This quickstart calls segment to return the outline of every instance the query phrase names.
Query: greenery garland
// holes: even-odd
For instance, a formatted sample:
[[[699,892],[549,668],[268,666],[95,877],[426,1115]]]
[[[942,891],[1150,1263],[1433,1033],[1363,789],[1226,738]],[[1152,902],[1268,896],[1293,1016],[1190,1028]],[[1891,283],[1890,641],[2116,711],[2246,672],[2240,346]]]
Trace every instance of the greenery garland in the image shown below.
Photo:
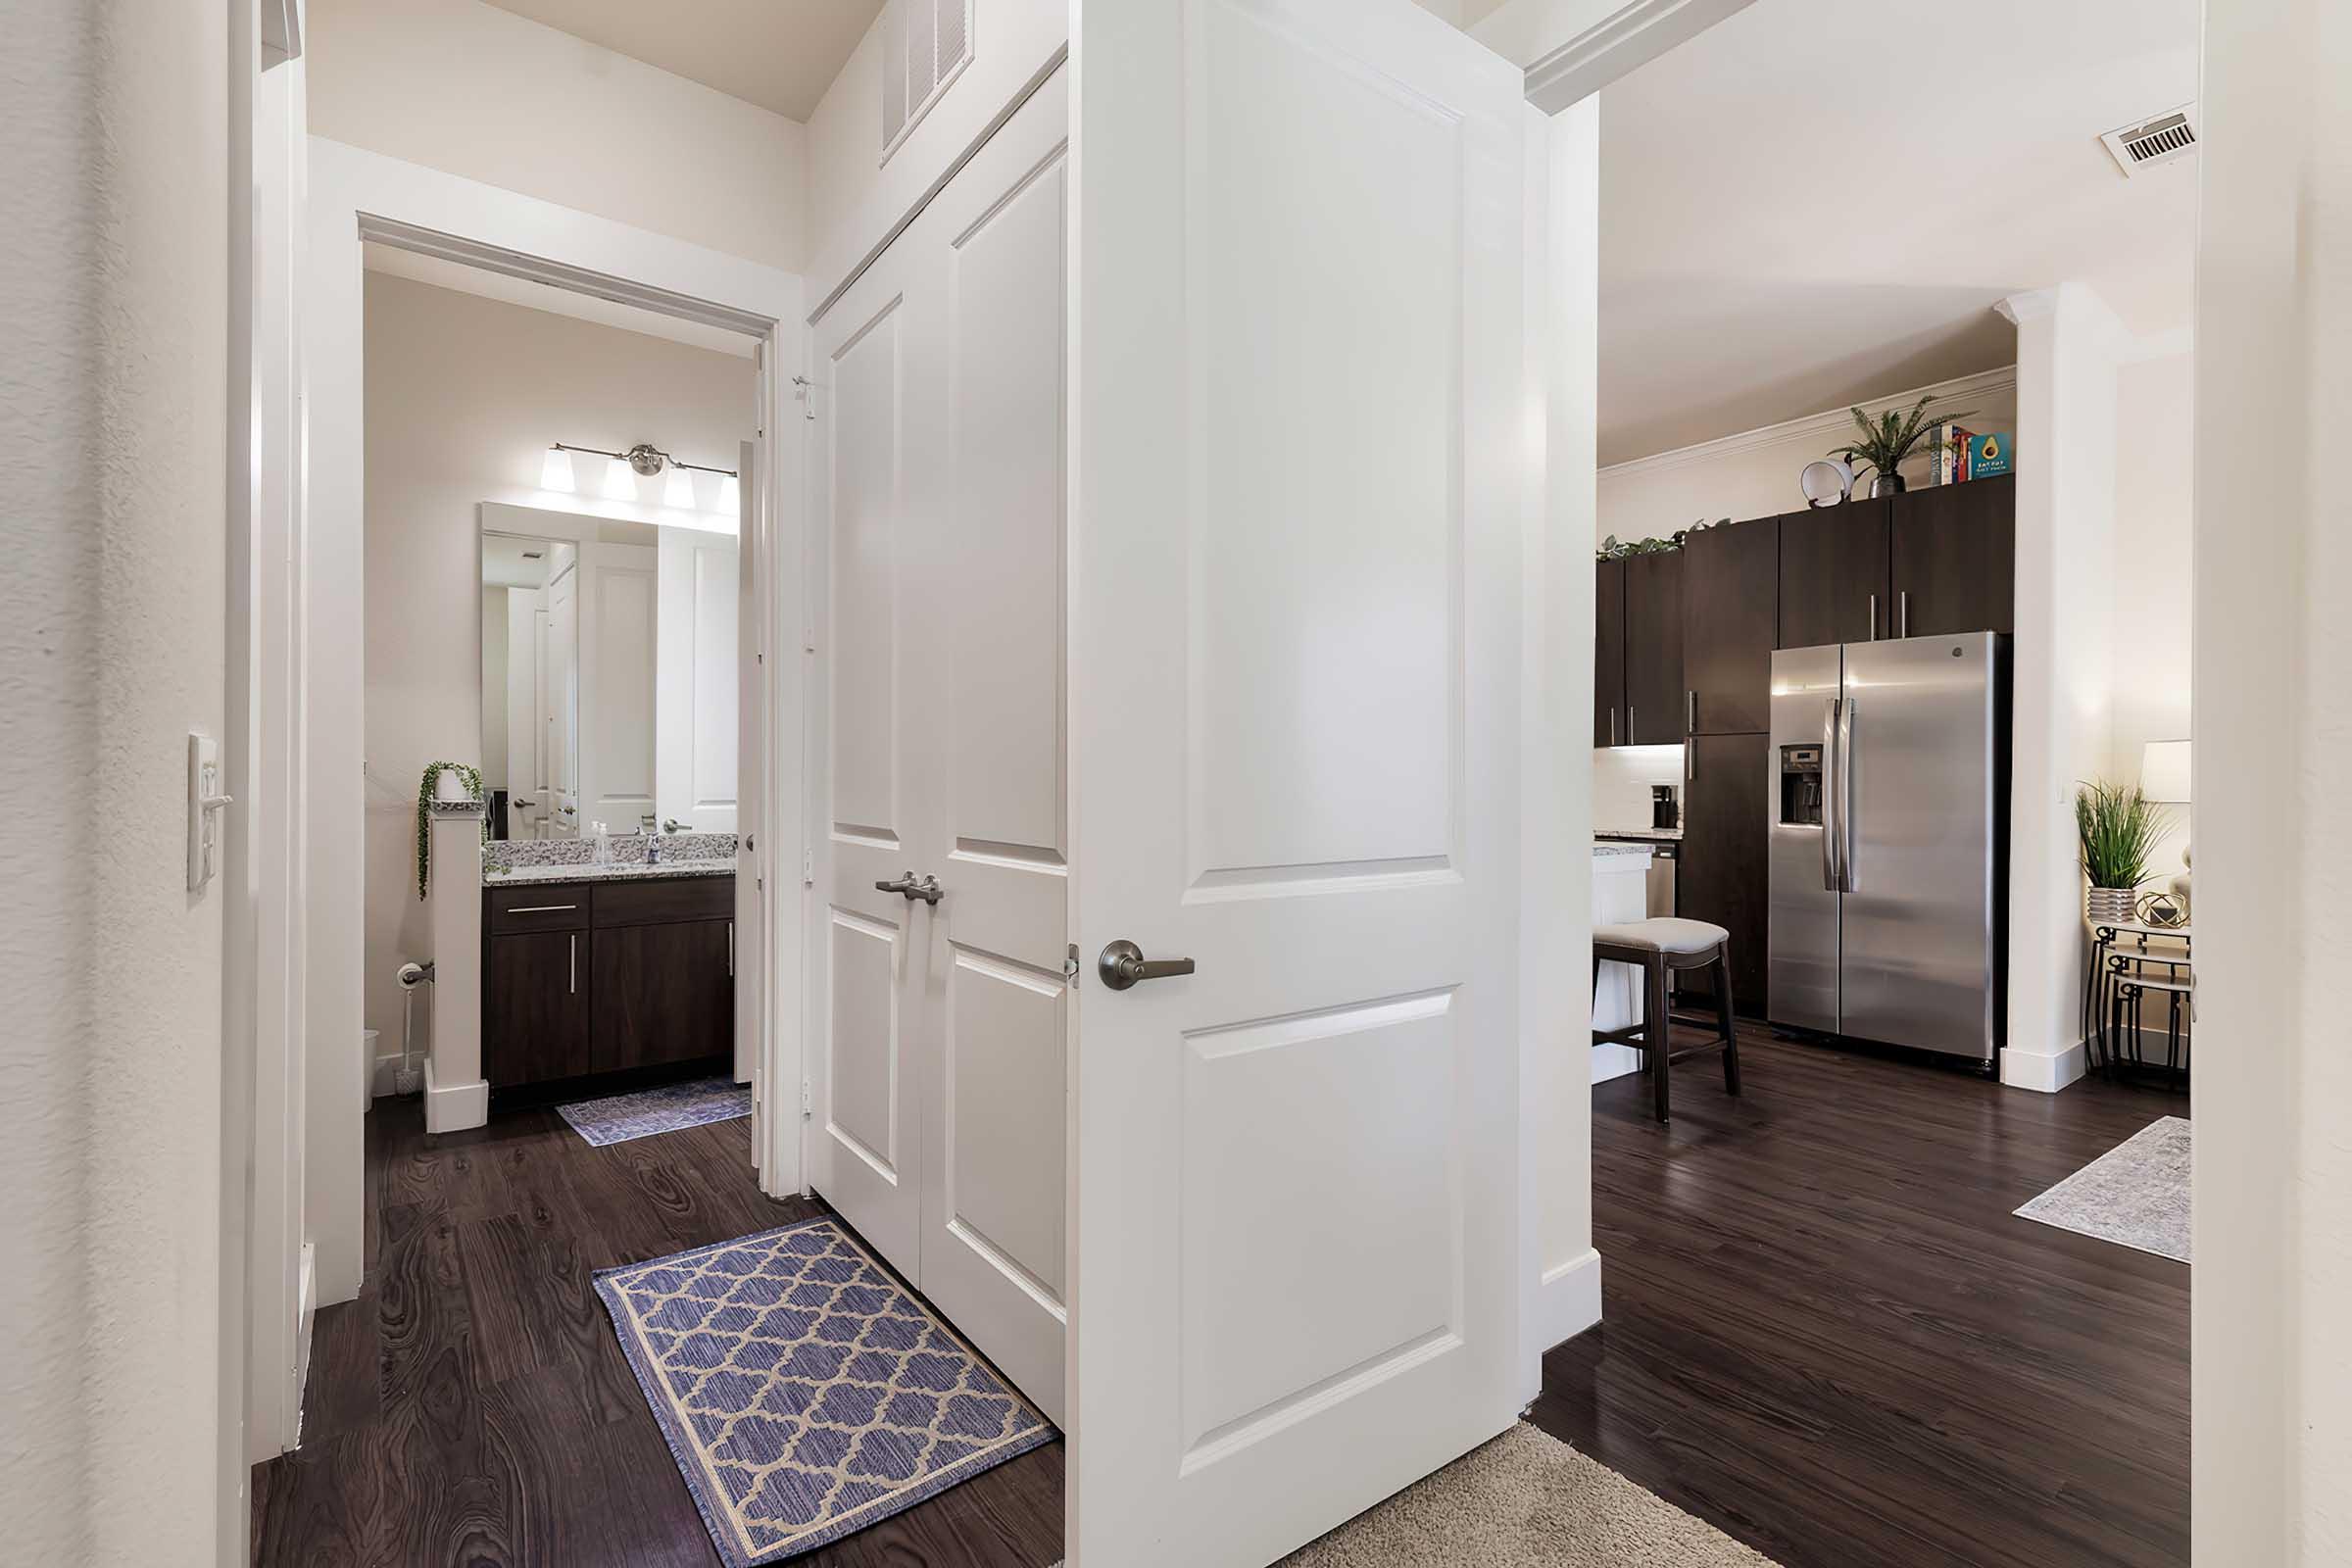
[[[419,901],[426,899],[429,873],[429,836],[431,816],[430,807],[435,797],[437,776],[444,771],[456,772],[466,782],[471,799],[477,803],[485,800],[484,782],[478,769],[464,763],[437,761],[428,764],[423,771],[417,800],[416,849],[416,872]],[[485,813],[480,825],[482,842],[489,844],[489,824]]]
[[[1680,549],[1690,535],[1713,527],[1729,524],[1732,519],[1725,517],[1711,523],[1702,519],[1665,538],[1651,537],[1637,541],[1621,541],[1613,534],[1606,536],[1595,553],[1596,562],[1618,561],[1637,556],[1669,553]]]

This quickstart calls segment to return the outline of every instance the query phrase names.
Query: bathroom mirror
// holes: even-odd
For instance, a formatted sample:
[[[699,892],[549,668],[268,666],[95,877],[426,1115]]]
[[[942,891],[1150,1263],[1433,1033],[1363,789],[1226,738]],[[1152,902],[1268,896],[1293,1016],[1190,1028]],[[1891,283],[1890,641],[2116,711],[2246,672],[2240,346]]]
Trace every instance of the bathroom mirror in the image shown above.
[[[738,542],[732,534],[484,505],[480,542],[481,750],[493,838],[571,838],[592,834],[600,822],[613,835],[664,827],[703,832],[735,832],[738,661]]]

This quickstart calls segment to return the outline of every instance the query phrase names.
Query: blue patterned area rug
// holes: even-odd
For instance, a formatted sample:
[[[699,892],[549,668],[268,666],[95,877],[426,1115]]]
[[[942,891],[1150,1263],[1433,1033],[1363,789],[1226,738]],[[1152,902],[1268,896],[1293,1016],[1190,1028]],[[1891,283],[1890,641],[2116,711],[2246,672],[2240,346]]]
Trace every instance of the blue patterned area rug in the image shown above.
[[[750,1115],[752,1110],[751,1089],[724,1078],[657,1086],[646,1090],[561,1105],[560,1113],[588,1143],[598,1147]]]
[[[779,1562],[847,1536],[1054,1439],[1055,1430],[833,1220],[824,1217],[663,1258],[602,1271],[596,1282],[641,1387],[727,1568]]]

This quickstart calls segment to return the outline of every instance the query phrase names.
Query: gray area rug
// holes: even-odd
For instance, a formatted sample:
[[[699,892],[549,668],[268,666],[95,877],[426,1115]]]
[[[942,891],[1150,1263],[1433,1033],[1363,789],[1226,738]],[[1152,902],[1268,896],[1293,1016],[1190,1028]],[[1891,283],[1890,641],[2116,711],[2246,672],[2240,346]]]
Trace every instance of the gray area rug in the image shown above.
[[[1775,1568],[1773,1561],[1531,1425],[1515,1422],[1511,1430],[1284,1559],[1282,1568]]]
[[[2115,1149],[2015,1210],[2015,1215],[2184,1262],[2190,1263],[2191,1124],[2186,1118],[2168,1116],[2154,1122]]]

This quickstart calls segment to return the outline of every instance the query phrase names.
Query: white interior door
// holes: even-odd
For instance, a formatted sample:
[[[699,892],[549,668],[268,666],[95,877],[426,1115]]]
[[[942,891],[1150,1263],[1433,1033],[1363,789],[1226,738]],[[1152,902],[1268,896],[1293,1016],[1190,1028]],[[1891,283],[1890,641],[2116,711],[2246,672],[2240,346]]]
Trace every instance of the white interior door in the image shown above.
[[[817,484],[829,591],[824,690],[831,761],[818,877],[829,904],[811,972],[823,992],[810,1180],[950,1320],[1055,1421],[1063,1415],[1065,1306],[1067,831],[1064,730],[1064,432],[1067,74],[1046,82],[817,324]],[[911,874],[940,884],[935,904],[873,887]]]
[[[753,1083],[766,1029],[769,965],[760,957],[767,953],[767,827],[763,818],[770,704],[764,651],[768,620],[762,610],[760,563],[772,559],[772,536],[767,529],[764,475],[758,469],[756,443],[739,442],[739,527],[736,552],[730,553],[729,585],[737,594],[727,621],[730,660],[736,672],[728,679],[729,785],[741,801],[740,812],[730,813],[730,826],[740,834],[735,884],[735,914],[731,967],[735,983],[735,1079],[742,1083]],[[755,1165],[766,1146],[769,1085],[756,1085],[754,1124]]]
[[[923,411],[944,423],[924,428],[916,490],[923,514],[938,519],[925,594],[938,636],[924,680],[930,759],[920,870],[937,872],[946,894],[927,913],[922,1049],[924,1152],[919,1289],[1056,1423],[1064,1419],[1067,853],[1064,724],[1064,433],[1067,70],[1047,82],[951,182],[899,243],[912,243],[923,295],[909,295],[910,364],[939,394]]]
[[[584,543],[578,548],[576,753],[578,772],[578,828],[585,833],[600,821],[613,834],[633,833],[655,811],[656,639],[658,562],[656,547]]]
[[[902,1272],[912,1274],[920,1235],[920,1079],[914,1054],[924,998],[922,957],[914,945],[927,925],[927,907],[875,884],[903,880],[917,856],[915,817],[924,788],[916,769],[926,744],[914,675],[925,660],[917,527],[906,494],[908,403],[924,393],[906,364],[906,318],[899,278],[907,253],[893,246],[815,325],[814,377],[823,393],[810,446],[811,514],[820,559],[822,678],[813,684],[812,720],[825,737],[812,842],[814,886],[823,904],[810,925],[813,1042],[807,1058],[812,1116],[806,1152],[810,1183]]]
[[[742,606],[748,577],[738,563],[745,550],[738,537],[700,529],[665,526],[660,529],[656,791],[658,815],[700,832],[739,832],[739,732],[746,716],[739,666],[745,662]]]
[[[547,824],[548,836],[576,839],[581,832],[578,736],[581,696],[579,676],[579,560],[576,548],[564,544],[554,551],[553,572],[549,588],[545,670],[547,760],[551,807]]]
[[[1071,740],[1075,929],[1085,972],[1075,1075],[1072,1568],[1265,1564],[1505,1428],[1520,1403],[1517,1042],[1519,499],[1523,482],[1521,73],[1405,0],[1199,0],[1149,6],[1084,0],[1076,9]],[[1097,974],[1098,954],[1120,939],[1198,971],[1112,990]]]
[[[505,759],[509,793],[509,834],[515,839],[532,838],[542,781],[538,771],[544,741],[539,705],[541,679],[538,664],[544,646],[539,626],[544,589],[513,589],[508,592],[506,625],[508,658],[505,701],[507,711],[507,751]]]

